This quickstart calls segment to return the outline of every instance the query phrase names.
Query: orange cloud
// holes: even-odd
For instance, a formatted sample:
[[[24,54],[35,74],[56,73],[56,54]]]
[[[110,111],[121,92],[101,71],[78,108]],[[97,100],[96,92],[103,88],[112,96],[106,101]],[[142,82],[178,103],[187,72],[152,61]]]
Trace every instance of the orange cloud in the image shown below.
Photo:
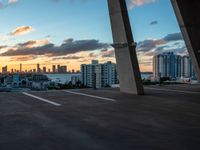
[[[28,61],[38,58],[35,56],[18,56],[16,57],[11,57],[10,60],[12,61],[16,61],[14,62],[19,61],[21,61],[19,62],[24,61]]]
[[[39,40],[31,40],[24,43],[22,43],[18,44],[18,46],[26,48],[31,48],[38,47],[49,44],[49,41],[46,39],[43,39]]]
[[[31,26],[20,26],[22,27],[18,27],[11,32],[12,37],[13,36],[24,35],[29,33],[34,30]]]

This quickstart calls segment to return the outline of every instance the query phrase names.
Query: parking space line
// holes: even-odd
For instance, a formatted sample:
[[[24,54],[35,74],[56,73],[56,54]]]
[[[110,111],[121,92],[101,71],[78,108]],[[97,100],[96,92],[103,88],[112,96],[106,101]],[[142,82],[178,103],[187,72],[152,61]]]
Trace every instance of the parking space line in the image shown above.
[[[34,95],[30,94],[26,92],[23,92],[21,93],[27,96],[31,97],[44,102],[51,104],[55,106],[61,106],[61,104],[48,100]]]
[[[200,92],[186,91],[177,90],[169,89],[160,89],[156,88],[144,87],[147,89],[155,90],[162,91],[175,92],[183,93],[190,94],[200,94]]]
[[[72,94],[84,96],[98,99],[109,101],[115,102],[117,100],[114,99],[102,97],[93,95],[86,94],[72,91],[66,90],[63,91],[71,94]]]

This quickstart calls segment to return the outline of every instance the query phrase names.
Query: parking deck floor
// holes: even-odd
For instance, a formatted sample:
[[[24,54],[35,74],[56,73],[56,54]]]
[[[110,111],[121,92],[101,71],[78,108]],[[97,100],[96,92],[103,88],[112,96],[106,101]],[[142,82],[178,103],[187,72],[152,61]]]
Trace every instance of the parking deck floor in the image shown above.
[[[88,89],[74,90],[53,91],[39,92],[17,93],[0,93],[0,150],[158,150],[200,150],[200,85],[178,85],[174,86],[149,86],[145,87],[145,96],[132,95],[119,92],[119,89],[110,89],[112,88],[97,90]]]

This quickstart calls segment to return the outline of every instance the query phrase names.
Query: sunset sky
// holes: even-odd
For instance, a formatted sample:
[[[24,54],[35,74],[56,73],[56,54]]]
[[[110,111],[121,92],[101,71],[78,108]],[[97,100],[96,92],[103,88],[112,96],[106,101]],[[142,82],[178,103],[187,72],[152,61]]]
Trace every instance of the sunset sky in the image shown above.
[[[79,70],[81,64],[88,63],[93,59],[98,59],[101,63],[110,60],[114,62],[115,60],[114,52],[110,45],[112,42],[111,30],[110,25],[107,4],[107,0],[0,0],[0,68],[3,66],[8,65],[9,69],[14,68],[19,70],[19,64],[23,63],[23,69],[31,69],[36,68],[36,64],[39,63],[50,68],[52,64],[56,64],[67,65],[70,70],[72,69]],[[170,0],[127,0],[131,24],[135,41],[138,43],[137,52],[140,65],[141,71],[152,71],[152,56],[157,53],[161,53],[167,51],[173,51],[180,54],[186,54],[187,52],[171,5]]]

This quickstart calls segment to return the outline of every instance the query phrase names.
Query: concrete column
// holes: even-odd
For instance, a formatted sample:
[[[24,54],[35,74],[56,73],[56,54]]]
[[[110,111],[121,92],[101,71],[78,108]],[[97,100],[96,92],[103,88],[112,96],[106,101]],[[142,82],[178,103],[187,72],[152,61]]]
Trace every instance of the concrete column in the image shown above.
[[[120,88],[121,92],[129,93],[133,94],[137,94],[141,95],[144,94],[143,86],[142,84],[140,72],[136,53],[136,45],[134,42],[131,29],[127,8],[125,0],[108,0],[108,3],[110,15],[111,24],[113,35],[113,39],[114,43],[113,46],[115,49],[116,59],[118,72],[119,74]]]
[[[171,0],[173,6],[183,35],[189,54],[192,60],[193,65],[195,70],[198,81],[200,81],[200,0]]]

